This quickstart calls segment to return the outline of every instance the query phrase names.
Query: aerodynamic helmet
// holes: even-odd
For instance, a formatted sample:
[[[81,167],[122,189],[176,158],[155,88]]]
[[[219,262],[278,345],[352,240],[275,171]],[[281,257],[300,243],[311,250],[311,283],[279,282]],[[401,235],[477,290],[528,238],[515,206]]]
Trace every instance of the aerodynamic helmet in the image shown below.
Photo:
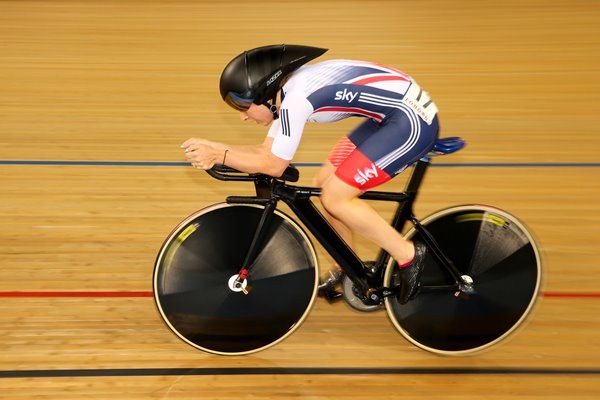
[[[259,105],[263,104],[270,108],[276,119],[276,107],[268,105],[267,100],[274,100],[284,78],[304,64],[325,53],[328,49],[299,45],[287,45],[283,44],[259,47],[254,49],[245,51],[237,56],[227,64],[220,77],[220,92],[224,101],[233,108],[239,111],[246,111],[252,103]]]

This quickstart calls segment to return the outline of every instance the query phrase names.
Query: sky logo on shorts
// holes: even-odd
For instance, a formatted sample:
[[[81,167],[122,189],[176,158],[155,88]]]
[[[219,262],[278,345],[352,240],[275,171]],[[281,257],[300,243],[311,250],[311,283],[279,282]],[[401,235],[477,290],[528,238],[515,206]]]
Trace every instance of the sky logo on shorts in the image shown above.
[[[376,165],[373,162],[370,167],[365,168],[361,171],[360,169],[357,169],[357,173],[354,177],[355,182],[361,185],[365,185],[368,181],[379,176]]]

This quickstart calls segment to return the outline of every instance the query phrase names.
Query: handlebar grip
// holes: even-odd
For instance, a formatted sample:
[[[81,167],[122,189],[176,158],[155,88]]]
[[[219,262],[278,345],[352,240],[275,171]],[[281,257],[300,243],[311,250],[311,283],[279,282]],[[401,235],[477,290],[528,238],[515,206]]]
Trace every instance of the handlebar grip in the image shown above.
[[[221,164],[215,164],[212,168],[211,170],[214,170],[218,172],[219,173],[241,173],[241,171],[235,169]]]
[[[216,164],[211,168],[206,171],[210,176],[216,179],[224,181],[253,181],[256,179],[251,175],[242,173],[242,172],[232,168],[220,164]]]

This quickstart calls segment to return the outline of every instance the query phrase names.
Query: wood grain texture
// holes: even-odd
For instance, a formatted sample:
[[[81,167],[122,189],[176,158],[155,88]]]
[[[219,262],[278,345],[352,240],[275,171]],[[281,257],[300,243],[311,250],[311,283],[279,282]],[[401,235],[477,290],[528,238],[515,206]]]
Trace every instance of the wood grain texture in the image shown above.
[[[558,295],[542,297],[528,324],[505,343],[475,356],[463,358],[436,357],[412,346],[397,333],[384,313],[358,314],[343,304],[318,303],[302,327],[278,346],[247,357],[221,357],[198,352],[175,338],[161,321],[150,297],[1,298],[0,307],[0,371],[25,370],[140,368],[413,368],[600,368],[600,278],[597,253],[600,236],[600,121],[597,110],[600,90],[600,7],[595,1],[368,1],[315,0],[271,3],[135,0],[90,2],[81,0],[45,1],[0,1],[0,160],[183,162],[179,144],[192,136],[237,143],[261,142],[265,128],[243,123],[221,100],[216,86],[225,62],[242,50],[269,43],[299,43],[331,48],[322,59],[344,58],[363,59],[393,65],[414,76],[439,105],[443,136],[463,136],[469,145],[462,151],[435,161],[459,166],[431,167],[415,211],[421,216],[455,204],[475,203],[495,205],[517,215],[532,229],[543,250],[545,268],[544,293]],[[251,194],[251,186],[235,183],[219,183],[186,166],[52,165],[20,165],[0,164],[0,292],[150,292],[154,257],[167,234],[182,218],[231,194]],[[0,379],[0,398],[78,399],[279,398],[333,399],[396,398],[503,398],[594,399],[600,397],[599,375],[442,375],[426,374],[391,375],[135,376]],[[327,125],[309,124],[295,162],[320,163],[337,140],[357,123],[349,120]],[[358,252],[367,258],[377,250],[359,237]],[[301,167],[301,184],[309,184],[317,168]],[[404,187],[402,175],[381,189],[392,190]],[[318,248],[323,274],[332,265],[328,257]],[[390,217],[390,205],[374,205],[385,217]],[[591,163],[597,166],[564,167],[560,163]],[[556,166],[509,166],[505,164],[544,163]],[[480,163],[506,166],[466,166]]]

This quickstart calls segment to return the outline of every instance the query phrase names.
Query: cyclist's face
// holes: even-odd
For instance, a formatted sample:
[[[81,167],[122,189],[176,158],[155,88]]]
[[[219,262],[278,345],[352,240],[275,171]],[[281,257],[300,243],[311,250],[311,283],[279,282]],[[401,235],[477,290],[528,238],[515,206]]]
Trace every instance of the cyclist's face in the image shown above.
[[[263,105],[257,105],[252,103],[249,109],[245,111],[240,111],[240,119],[245,122],[246,121],[254,121],[258,124],[265,126],[267,126],[273,122],[273,115],[267,107]]]

